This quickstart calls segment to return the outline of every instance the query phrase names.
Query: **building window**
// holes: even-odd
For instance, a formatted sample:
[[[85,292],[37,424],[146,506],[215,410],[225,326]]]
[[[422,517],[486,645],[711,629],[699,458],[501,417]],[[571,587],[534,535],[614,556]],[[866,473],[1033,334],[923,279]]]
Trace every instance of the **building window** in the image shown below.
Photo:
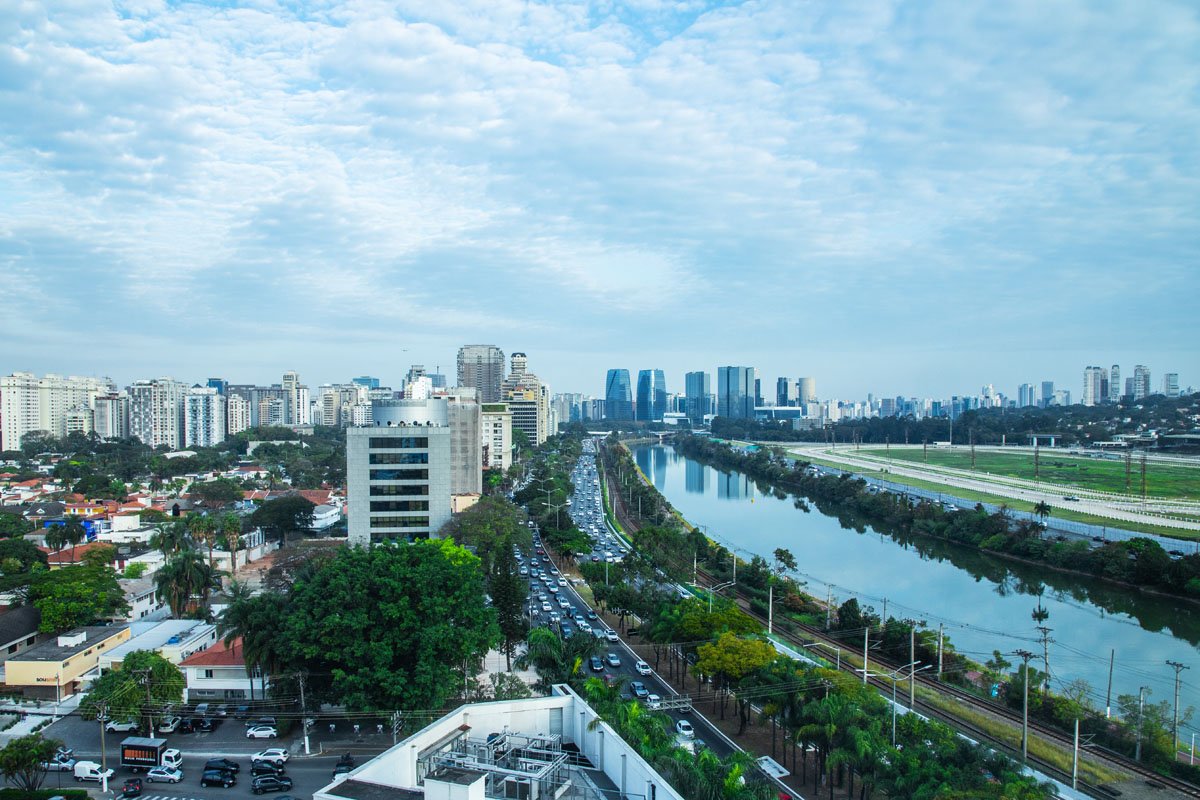
[[[428,501],[372,501],[369,509],[373,512],[382,512],[429,511],[429,506]]]
[[[370,437],[368,446],[372,449],[424,449],[428,448],[428,437],[415,437],[406,436],[402,437]]]
[[[372,516],[369,524],[373,528],[399,528],[403,529],[416,528],[427,528],[429,525],[429,516]]]
[[[205,669],[203,672],[203,677],[206,679],[214,679],[214,670],[210,669]]]
[[[407,473],[418,472],[415,470],[370,470],[370,477],[371,481],[380,480],[400,480],[417,479]],[[427,485],[410,485],[404,486],[386,487],[397,490],[388,494],[407,495],[425,495],[429,493]],[[428,472],[423,470],[419,472]]]
[[[406,465],[429,464],[429,453],[369,453],[369,463],[373,465],[385,465],[402,464]]]
[[[371,485],[369,494],[377,496],[420,494],[422,492],[413,492],[411,486],[380,485]],[[422,480],[428,478],[428,470],[397,470],[387,472],[395,474],[405,474],[406,478],[389,478],[389,480]],[[385,472],[378,470],[372,472]]]

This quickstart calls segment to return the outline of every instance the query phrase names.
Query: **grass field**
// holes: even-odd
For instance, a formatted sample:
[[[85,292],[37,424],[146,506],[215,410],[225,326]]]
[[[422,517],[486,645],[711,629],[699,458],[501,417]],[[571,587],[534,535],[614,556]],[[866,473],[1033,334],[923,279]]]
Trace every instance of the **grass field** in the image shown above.
[[[1125,459],[1089,459],[1042,452],[1039,458],[1038,481],[1112,493],[1127,493]],[[1166,498],[1200,499],[1200,467],[1191,467],[1148,463],[1146,470],[1146,492],[1149,497]],[[1014,453],[976,452],[975,472],[1009,476],[1033,481],[1035,477],[1034,458],[1032,454]],[[958,448],[954,452],[929,448],[927,464],[971,470],[971,455],[968,448]],[[898,449],[888,450],[872,448],[860,452],[899,461],[925,463],[925,454],[919,449]],[[1141,464],[1135,457],[1130,465],[1128,492],[1138,496],[1141,492]]]
[[[1032,512],[1034,504],[1023,500],[956,487],[934,481],[917,479],[876,470],[852,467],[852,472],[885,479],[892,482],[917,488],[940,492],[968,501],[1004,505],[1016,510]],[[1111,519],[1055,507],[1050,515],[1052,519],[1056,518],[1104,527],[1146,533],[1151,533],[1188,541],[1200,540],[1200,531],[1176,528],[1154,524]],[[849,467],[836,461],[805,456],[806,460],[826,466],[842,469]]]

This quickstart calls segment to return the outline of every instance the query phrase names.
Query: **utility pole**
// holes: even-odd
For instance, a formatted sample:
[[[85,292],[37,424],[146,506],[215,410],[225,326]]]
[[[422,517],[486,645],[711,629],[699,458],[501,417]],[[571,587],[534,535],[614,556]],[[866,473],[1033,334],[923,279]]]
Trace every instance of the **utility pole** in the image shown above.
[[[1110,650],[1110,665],[1108,677],[1108,685],[1106,697],[1106,719],[1111,719],[1111,704],[1112,688],[1113,672],[1115,660],[1115,648]]]
[[[769,583],[768,618],[768,635],[773,634],[773,587],[774,583],[772,579]]]
[[[1048,694],[1049,686],[1048,645],[1053,640],[1049,639],[1049,634],[1053,631],[1047,627],[1039,626],[1036,629],[1041,632],[1042,636],[1044,672],[1043,691],[1043,699]]]
[[[1127,449],[1125,456],[1125,486],[1126,494],[1131,493],[1131,470],[1132,450]]]
[[[828,630],[831,628],[832,595],[831,587],[827,591],[827,599],[826,608],[827,608],[825,629]]]
[[[152,703],[150,677],[151,669],[147,667],[135,671],[145,688],[146,696],[146,706],[147,728],[152,733],[154,729],[152,711]]]
[[[974,431],[973,427],[970,431],[971,464],[972,469],[975,469],[976,465],[976,455],[975,450]]]
[[[1039,441],[1035,434],[1034,451],[1035,482],[1040,478],[1040,452]]]
[[[1145,694],[1147,687],[1139,687],[1139,698],[1138,715],[1137,730],[1135,752],[1135,761],[1141,762],[1143,718]]]
[[[937,673],[937,679],[940,683],[942,679],[943,667],[943,646],[944,624],[939,622],[938,643],[937,656],[938,660]]]
[[[1147,482],[1146,478],[1147,458],[1146,454],[1144,451],[1141,456],[1141,490],[1143,506],[1145,506],[1147,497]]]
[[[910,672],[909,681],[910,685],[909,690],[909,707],[911,711],[915,711],[915,678],[916,670],[915,647],[915,628],[916,626],[915,621],[910,626]]]
[[[928,442],[927,438],[923,440],[923,454],[924,462],[928,464]]]
[[[1079,720],[1077,717],[1074,721],[1073,756],[1072,761],[1072,776],[1071,785],[1073,789],[1077,789],[1078,779],[1079,740]]]
[[[1170,660],[1165,662],[1175,670],[1174,695],[1174,707],[1172,733],[1173,751],[1173,761],[1178,749],[1178,715],[1180,680],[1180,674],[1182,670],[1190,668],[1182,663]]]
[[[105,742],[106,724],[109,718],[108,715],[108,703],[101,701],[97,706],[97,720],[100,725],[101,774],[107,773],[106,746]],[[102,790],[107,791],[107,785]],[[107,783],[106,777],[104,782]]]
[[[1022,763],[1027,762],[1028,742],[1028,703],[1029,673],[1028,666],[1030,659],[1035,657],[1032,652],[1025,650],[1018,650],[1015,654],[1023,659],[1023,716],[1021,741],[1022,757]]]
[[[866,685],[868,680],[868,664],[869,642],[869,622],[864,628],[863,664],[863,684]]]
[[[305,676],[302,671],[298,676],[300,706],[301,714],[301,719],[303,730],[305,755],[310,755],[309,724],[305,699]]]
[[[397,744],[398,734],[402,726],[402,716],[401,712],[397,710],[392,712],[391,719],[391,727],[392,731],[393,745]]]

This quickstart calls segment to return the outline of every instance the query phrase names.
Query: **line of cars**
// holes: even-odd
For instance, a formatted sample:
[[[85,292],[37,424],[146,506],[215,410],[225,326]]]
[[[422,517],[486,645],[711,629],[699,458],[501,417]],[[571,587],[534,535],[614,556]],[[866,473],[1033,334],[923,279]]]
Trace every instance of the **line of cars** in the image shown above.
[[[285,774],[285,765],[291,756],[286,748],[269,748],[252,755],[249,773],[251,780],[250,788],[253,794],[291,791],[293,784],[292,779]],[[236,785],[241,766],[236,762],[228,758],[211,758],[204,765],[200,785],[206,787],[216,786],[226,788]]]

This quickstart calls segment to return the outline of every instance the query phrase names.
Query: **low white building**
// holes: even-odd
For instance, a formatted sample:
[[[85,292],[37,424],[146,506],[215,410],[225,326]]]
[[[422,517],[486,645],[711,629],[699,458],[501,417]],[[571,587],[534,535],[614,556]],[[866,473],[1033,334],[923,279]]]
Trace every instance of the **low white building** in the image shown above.
[[[173,664],[180,664],[189,656],[210,647],[216,640],[215,625],[197,620],[170,620],[144,622],[135,622],[130,625],[131,635],[129,640],[109,650],[100,657],[99,666],[103,672],[120,665],[129,653],[145,650],[157,652]]]
[[[567,796],[575,800],[600,800],[617,797],[639,797],[645,800],[682,800],[682,796],[606,723],[600,721],[596,712],[567,686],[555,686],[553,696],[464,705],[314,793],[314,800],[421,800],[476,800],[495,799],[546,800]]]
[[[166,615],[169,610],[166,604],[156,597],[156,588],[152,578],[146,577],[132,579],[121,579],[117,582],[122,588],[130,608],[124,619],[131,622],[152,619],[158,619]]]
[[[313,530],[323,530],[336,524],[341,518],[341,509],[338,505],[327,504],[316,506],[313,511],[313,522],[311,526]]]
[[[196,653],[185,659],[180,665],[185,675],[188,702],[210,701],[215,700],[236,701],[265,696],[270,683],[264,680],[260,672],[255,670],[253,680],[246,670],[241,639],[237,638],[228,645],[219,640],[206,650]]]

